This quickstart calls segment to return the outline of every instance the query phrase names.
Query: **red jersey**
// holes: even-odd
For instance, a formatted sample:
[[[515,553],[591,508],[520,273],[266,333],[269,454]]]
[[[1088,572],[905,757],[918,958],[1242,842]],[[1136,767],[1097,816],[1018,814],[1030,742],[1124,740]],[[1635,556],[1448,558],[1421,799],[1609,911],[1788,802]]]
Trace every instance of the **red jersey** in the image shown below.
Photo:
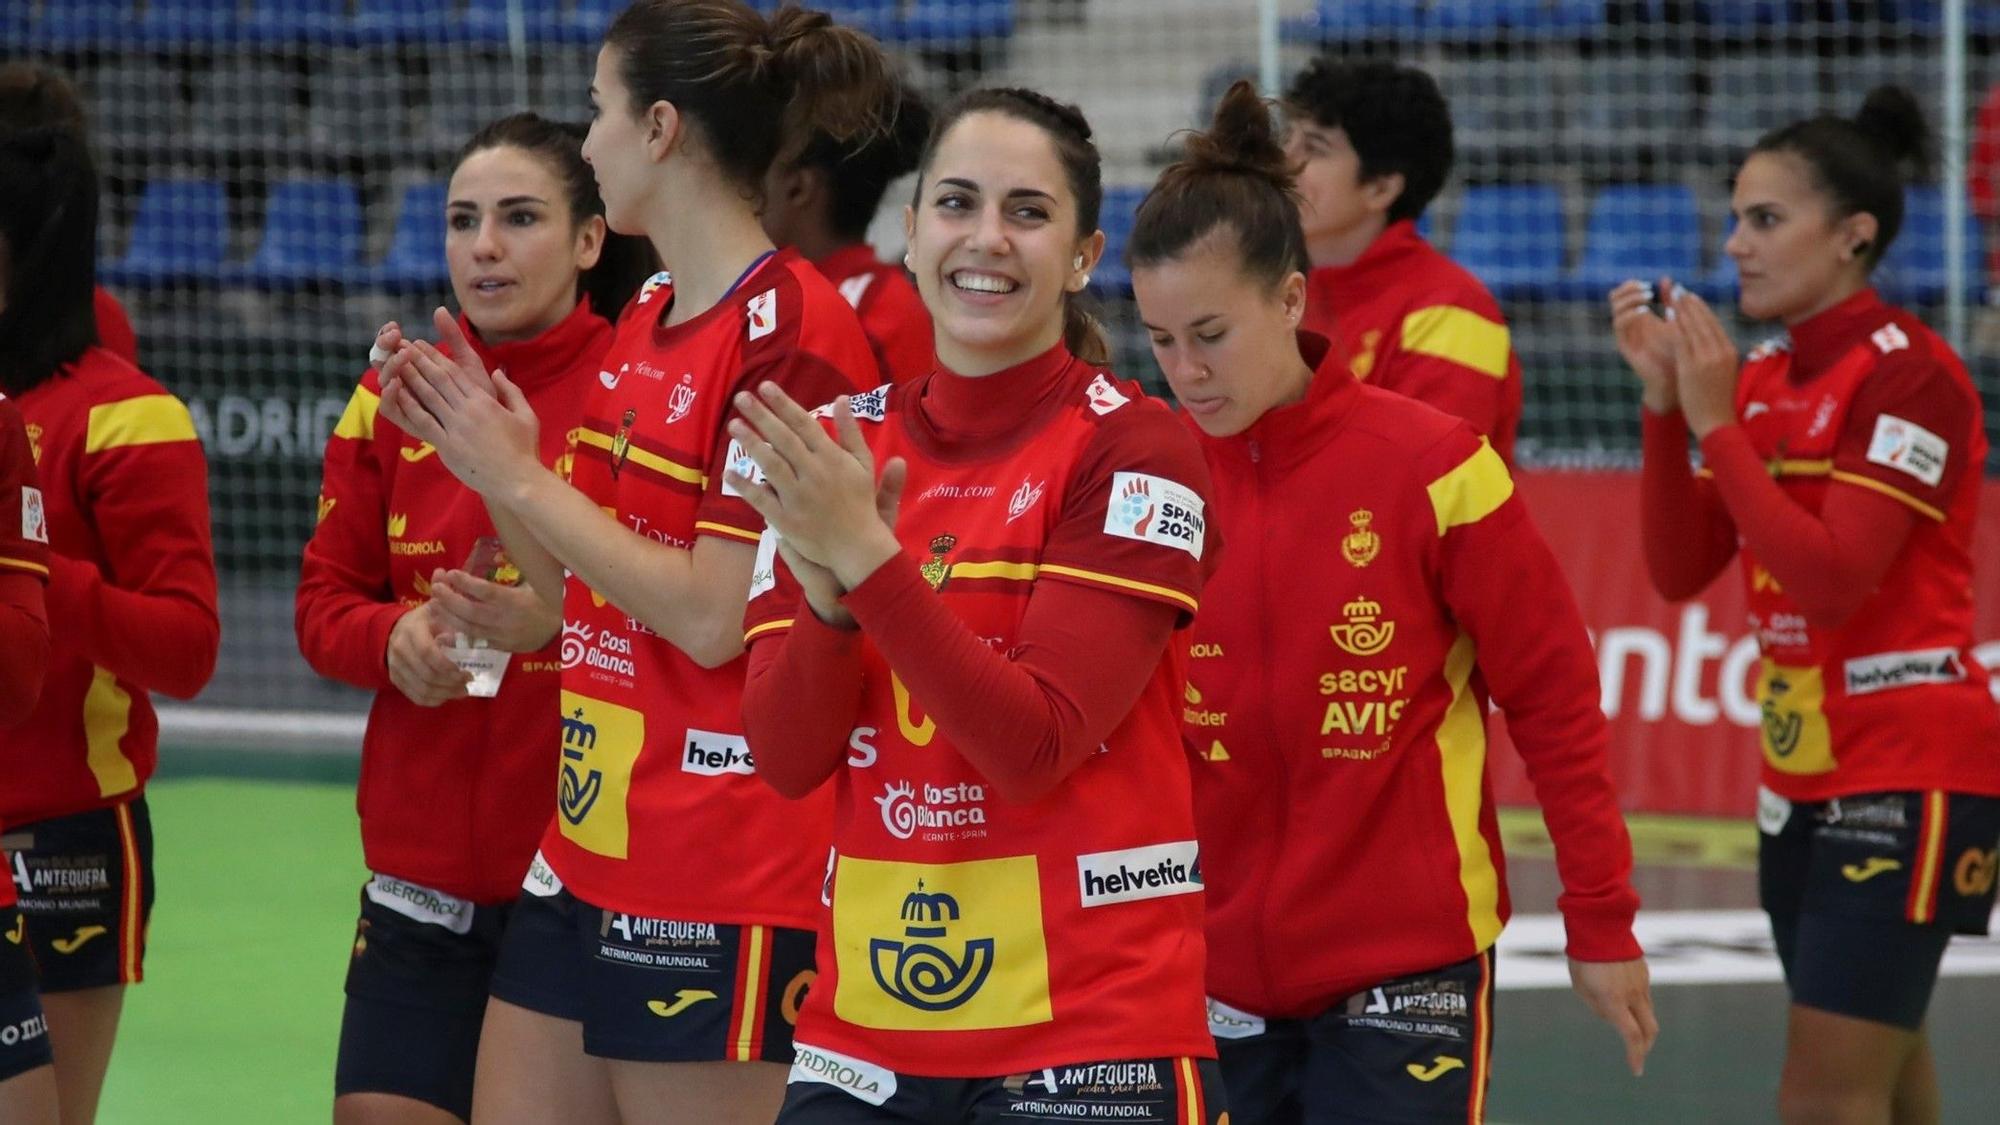
[[[1919,514],[1909,538],[1876,591],[1837,629],[1813,625],[1745,543],[1740,552],[1751,620],[1764,656],[1759,692],[1765,785],[1783,798],[1812,801],[1867,791],[1933,789],[2000,795],[2000,712],[1988,691],[1988,676],[1972,654],[1973,578],[1970,548],[1986,451],[1980,401],[1962,364],[1945,343],[1908,312],[1886,305],[1870,289],[1792,328],[1789,339],[1753,350],[1743,367],[1736,394],[1739,423],[1787,496],[1809,512],[1818,513],[1833,481],[1858,486],[1895,498]]]
[[[125,803],[141,792],[157,758],[157,724],[149,692],[192,698],[206,683],[216,663],[219,635],[205,459],[186,405],[126,361],[98,346],[17,400],[38,465],[50,548],[49,618],[60,623],[40,704],[24,723],[0,730],[0,775],[11,780],[0,794],[0,822],[19,824]]]
[[[562,641],[559,813],[543,838],[542,852],[561,883],[592,906],[632,913],[727,923],[811,928],[829,828],[830,799],[789,805],[758,780],[739,716],[745,661],[708,670],[572,576],[567,586]],[[648,281],[624,314],[577,433],[571,483],[636,533],[687,551],[702,534],[756,543],[763,521],[724,481],[723,469],[744,459],[724,430],[734,394],[771,379],[800,401],[824,402],[878,375],[855,314],[821,275],[787,249],[760,264],[715,306],[678,326],[661,325],[674,293],[665,272]]]
[[[902,383],[929,372],[934,365],[934,340],[931,320],[918,292],[900,265],[879,261],[866,242],[842,248],[813,263],[855,310],[885,378]]]
[[[138,363],[136,338],[126,312],[116,298],[100,285],[93,291],[93,308],[100,345],[134,365]]]
[[[1476,277],[1426,242],[1410,220],[1391,224],[1352,264],[1314,269],[1309,275],[1307,305],[1302,328],[1334,340],[1347,357],[1353,377],[1424,402],[1472,424],[1511,465],[1522,404],[1522,374],[1507,325],[1496,301]]]
[[[385,658],[389,635],[402,614],[428,600],[431,572],[463,566],[478,538],[497,534],[481,497],[459,483],[431,448],[379,416],[379,372],[366,372],[327,444],[318,524],[304,551],[295,620],[301,651],[320,674],[376,692],[363,742],[358,806],[365,856],[371,870],[485,904],[513,900],[552,810],[546,782],[554,768],[559,670],[557,644],[511,656],[498,695],[420,708],[389,682]],[[525,393],[540,422],[540,456],[558,468],[612,336],[612,326],[585,303],[533,340],[489,346],[462,316],[459,325],[489,370],[501,369]]]
[[[819,975],[799,1017],[797,1039],[904,1073],[952,1077],[990,1076],[1107,1058],[1213,1056],[1202,1004],[1201,879],[1187,773],[1174,719],[1182,681],[1172,646],[1098,753],[1032,804],[1003,800],[938,727],[863,633],[859,711],[847,768],[836,773],[834,847],[817,952]],[[1208,482],[1198,455],[1165,406],[1057,348],[1022,366],[974,380],[941,372],[855,398],[854,408],[877,464],[900,455],[910,467],[895,534],[952,613],[994,650],[1011,650],[1038,582],[1087,584],[1193,612],[1215,549],[1205,521]],[[801,594],[766,537],[745,629],[753,640],[789,630]],[[940,428],[932,401],[976,397],[1005,427],[972,435]]]
[[[1193,632],[1183,731],[1194,753],[1196,806],[1208,886],[1209,994],[1229,1005],[1266,1017],[1303,1017],[1381,980],[1466,960],[1494,943],[1511,911],[1486,762],[1488,696],[1506,713],[1556,845],[1570,955],[1593,962],[1636,958],[1630,844],[1606,767],[1607,738],[1593,653],[1575,602],[1496,453],[1466,425],[1424,404],[1356,382],[1324,338],[1302,338],[1317,371],[1305,402],[1271,411],[1240,436],[1203,439],[1227,552]]]
[[[49,639],[41,586],[48,576],[47,529],[43,496],[39,490],[30,443],[17,408],[4,394],[0,394],[0,575],[28,576],[7,583],[4,595],[0,595],[0,614],[8,614],[4,651],[0,651],[0,675],[9,681],[0,689],[11,701],[18,694],[22,703],[32,704],[46,673]],[[17,892],[11,874],[0,874],[0,908],[14,905]],[[8,869],[6,853],[0,850],[0,869]]]

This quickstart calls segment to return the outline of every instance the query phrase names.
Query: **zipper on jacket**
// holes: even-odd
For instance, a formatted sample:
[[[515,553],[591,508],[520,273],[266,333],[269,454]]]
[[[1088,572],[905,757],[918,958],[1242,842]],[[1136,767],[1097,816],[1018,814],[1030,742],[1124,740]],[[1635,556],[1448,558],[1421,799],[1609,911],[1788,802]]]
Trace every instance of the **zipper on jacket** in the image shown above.
[[[1271,968],[1275,961],[1270,948],[1270,927],[1272,887],[1287,835],[1289,795],[1292,791],[1288,756],[1278,742],[1271,716],[1277,705],[1273,689],[1272,660],[1259,660],[1260,691],[1264,705],[1256,709],[1262,751],[1275,763],[1279,783],[1268,792],[1276,795],[1275,826],[1266,855],[1258,907],[1254,916],[1256,953],[1259,973],[1266,999],[1276,1002],[1277,991]],[[1269,620],[1267,591],[1273,586],[1266,578],[1269,564],[1268,536],[1258,536],[1256,548],[1256,621],[1262,629]],[[1268,470],[1261,464],[1259,444],[1253,440],[1248,447],[1254,467],[1252,474],[1257,525],[1261,527],[1270,485]]]

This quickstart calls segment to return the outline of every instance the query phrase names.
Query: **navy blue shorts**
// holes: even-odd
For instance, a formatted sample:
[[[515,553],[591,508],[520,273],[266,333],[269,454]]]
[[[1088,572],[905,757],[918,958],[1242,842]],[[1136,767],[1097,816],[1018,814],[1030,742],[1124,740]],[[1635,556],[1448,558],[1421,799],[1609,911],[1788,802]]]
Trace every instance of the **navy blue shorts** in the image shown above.
[[[642,917],[595,907],[560,889],[551,894],[523,893],[507,928],[492,985],[492,996],[532,1011],[582,1023],[585,1051],[596,1058],[650,1062],[793,1061],[792,1030],[814,973],[815,934],[809,930]]]
[[[0,1082],[53,1062],[46,1022],[38,997],[34,964],[25,944],[24,921],[16,907],[0,908],[0,927],[4,927],[4,934],[0,934]]]
[[[22,914],[26,917],[26,943],[38,972],[39,990],[45,994],[135,983],[142,979],[146,933],[154,898],[153,840],[146,800],[140,796],[127,804],[8,827],[4,846],[10,854]]]
[[[1986,933],[1995,899],[1996,852],[2000,852],[2000,799],[1932,790],[1857,794],[1820,802],[1789,803],[1766,791],[1760,795],[1760,895],[1794,1001],[1803,1006],[1913,1030],[1921,1027],[1950,935]]]
[[[335,1079],[336,1096],[355,1093],[386,1093],[417,1099],[470,1120],[475,1066],[486,1004],[511,904],[483,907],[392,877],[376,875],[364,888],[348,972]]]
[[[1488,1084],[1492,1029],[1493,959],[1491,951],[1440,969],[1401,976],[1354,994],[1311,1018],[1267,1020],[1210,1000],[1210,1011],[1234,1125],[1344,1125],[1348,1123],[1436,1123],[1482,1121]]]
[[[1056,1066],[1029,1073],[976,1079],[920,1077],[897,1073],[846,1055],[799,1043],[778,1125],[864,1125],[871,1122],[910,1125],[997,1125],[1004,1123],[1075,1123],[1117,1120],[1175,1125],[1215,1125],[1229,1120],[1219,1069],[1214,1059],[1164,1058],[1123,1060]]]

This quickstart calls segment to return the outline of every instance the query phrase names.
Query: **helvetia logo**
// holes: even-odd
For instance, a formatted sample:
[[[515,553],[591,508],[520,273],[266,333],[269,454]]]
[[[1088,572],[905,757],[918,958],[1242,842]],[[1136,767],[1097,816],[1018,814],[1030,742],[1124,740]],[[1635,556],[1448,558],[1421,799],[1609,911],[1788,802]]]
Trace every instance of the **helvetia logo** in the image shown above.
[[[927,892],[920,878],[914,891],[904,898],[901,914],[904,941],[876,937],[870,941],[870,963],[878,987],[902,1003],[924,1011],[941,1012],[959,1007],[978,992],[989,976],[995,960],[995,940],[989,936],[964,940],[956,954],[950,950],[952,924],[961,921],[959,902],[950,894]]]
[[[1197,841],[1189,840],[1111,852],[1080,855],[1077,859],[1081,905],[1087,908],[1193,893],[1202,890]]]
[[[755,776],[755,763],[746,739],[740,735],[688,728],[686,736],[682,768],[684,772],[713,777],[728,774]]]

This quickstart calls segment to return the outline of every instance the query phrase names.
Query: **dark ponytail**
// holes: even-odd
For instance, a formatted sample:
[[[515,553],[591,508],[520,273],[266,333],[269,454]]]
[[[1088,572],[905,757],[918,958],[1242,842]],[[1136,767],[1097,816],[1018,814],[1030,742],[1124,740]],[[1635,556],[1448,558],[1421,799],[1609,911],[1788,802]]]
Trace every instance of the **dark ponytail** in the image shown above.
[[[586,126],[552,121],[529,111],[505,116],[483,127],[461,148],[454,162],[454,169],[477,152],[503,147],[518,148],[541,162],[562,185],[572,226],[579,226],[593,216],[602,217],[605,209],[592,172],[580,153]],[[588,298],[594,311],[607,318],[616,318],[645,279],[660,268],[651,244],[642,237],[616,234],[607,228],[597,264],[578,275],[578,296]]]
[[[1759,140],[1751,152],[1792,154],[1807,164],[1819,190],[1829,198],[1838,218],[1866,212],[1877,219],[1878,236],[1862,248],[1864,265],[1871,269],[1879,262],[1899,232],[1904,212],[1904,186],[1913,179],[1928,177],[1936,158],[1935,138],[1914,96],[1902,86],[1884,85],[1871,90],[1853,119],[1824,114],[1776,129]]]
[[[1225,228],[1233,235],[1245,274],[1272,287],[1308,266],[1293,169],[1278,140],[1269,106],[1249,81],[1238,81],[1221,97],[1208,130],[1183,133],[1183,157],[1164,171],[1139,207],[1125,256],[1132,268],[1151,266],[1178,257],[1194,244]]]
[[[0,134],[0,244],[4,244],[4,309],[0,309],[0,391],[19,396],[44,382],[99,341],[93,303],[98,187],[94,165],[79,134],[68,128],[45,127]]]
[[[768,19],[740,0],[637,0],[612,20],[603,42],[620,52],[620,73],[635,113],[664,100],[697,126],[708,155],[739,188],[753,197],[777,152],[817,133],[848,141],[883,131],[892,117],[898,92],[890,63],[876,42],[860,32],[837,24],[825,13],[787,5]]]
[[[996,113],[1036,127],[1049,137],[1077,206],[1076,238],[1083,239],[1098,231],[1103,198],[1101,159],[1088,121],[1080,109],[1036,91],[1011,86],[971,90],[950,102],[936,119],[919,165],[918,193],[944,136],[964,117],[977,113]],[[1063,341],[1070,352],[1085,363],[1107,366],[1112,360],[1109,340],[1083,293],[1065,297]]]

